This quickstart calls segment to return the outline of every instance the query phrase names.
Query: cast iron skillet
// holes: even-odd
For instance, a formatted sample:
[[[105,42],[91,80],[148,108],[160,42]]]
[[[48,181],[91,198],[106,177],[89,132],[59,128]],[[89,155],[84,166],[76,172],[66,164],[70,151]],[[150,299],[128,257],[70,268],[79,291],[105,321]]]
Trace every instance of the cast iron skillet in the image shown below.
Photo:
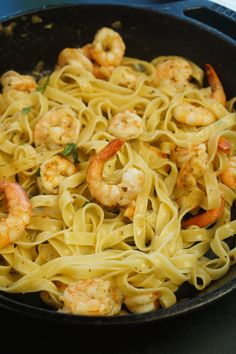
[[[126,55],[133,56],[149,60],[159,55],[179,55],[187,57],[202,67],[206,63],[211,63],[219,74],[224,85],[228,99],[236,95],[235,79],[236,75],[236,67],[235,63],[236,53],[236,13],[218,5],[205,1],[168,1],[164,4],[137,6],[99,4],[95,5],[87,4],[53,7],[18,14],[12,18],[4,19],[0,34],[0,75],[7,70],[14,69],[22,73],[31,71],[40,60],[45,61],[45,69],[52,69],[56,61],[58,53],[65,47],[81,46],[91,41],[96,31],[103,26],[113,27],[119,20],[121,25],[118,30],[124,39],[127,46]],[[64,323],[90,325],[123,325],[138,324],[167,319],[195,310],[220,298],[236,288],[236,264],[223,278],[213,283],[203,292],[199,294],[186,283],[181,287],[177,294],[179,302],[171,308],[145,314],[108,317],[93,317],[65,315],[54,311],[43,304],[37,294],[14,295],[10,294],[0,294],[0,307],[23,314]],[[230,238],[229,243],[231,247],[235,246],[236,242],[235,236]],[[43,21],[39,21],[33,15],[39,16]]]

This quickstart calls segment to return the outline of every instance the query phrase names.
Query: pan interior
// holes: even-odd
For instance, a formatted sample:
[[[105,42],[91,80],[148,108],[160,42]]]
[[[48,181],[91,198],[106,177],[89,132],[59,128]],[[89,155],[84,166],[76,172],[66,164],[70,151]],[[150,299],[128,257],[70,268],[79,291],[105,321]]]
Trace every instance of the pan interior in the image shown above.
[[[152,60],[155,56],[168,55],[180,55],[188,58],[201,67],[208,62],[212,64],[220,74],[228,98],[233,97],[236,93],[233,77],[236,77],[236,67],[235,63],[236,53],[236,44],[234,45],[221,35],[218,35],[202,26],[187,20],[146,8],[138,8],[126,6],[98,5],[81,5],[45,9],[40,11],[23,14],[2,23],[2,29],[0,33],[0,74],[11,69],[24,73],[30,73],[39,62],[44,62],[44,70],[53,70],[59,51],[66,47],[80,47],[91,41],[97,29],[105,26],[114,28],[118,25],[117,29],[122,36],[127,46],[126,55],[146,60]],[[202,304],[209,302],[208,294],[213,294],[212,299],[218,298],[220,289],[225,290],[233,281],[236,277],[236,269],[234,265],[225,277],[213,283],[200,295],[203,299]],[[39,294],[4,294],[5,299],[14,300],[21,304],[26,304],[39,309],[45,309],[53,313],[40,299]],[[189,285],[185,283],[178,291],[177,296],[183,306],[188,309],[190,298],[199,298],[199,293]],[[236,245],[236,239],[234,235],[229,241],[232,247]],[[173,310],[170,316],[175,315],[175,310]],[[203,301],[206,294],[206,302]],[[36,22],[36,18],[41,19]],[[177,304],[175,309],[179,309]]]

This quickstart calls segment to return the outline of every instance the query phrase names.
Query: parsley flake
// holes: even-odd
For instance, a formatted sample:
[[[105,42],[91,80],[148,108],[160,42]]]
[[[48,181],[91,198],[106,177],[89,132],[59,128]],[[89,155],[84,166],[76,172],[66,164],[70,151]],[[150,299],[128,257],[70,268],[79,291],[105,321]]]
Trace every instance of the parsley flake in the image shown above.
[[[72,143],[68,143],[64,149],[63,154],[65,156],[67,156],[71,154],[72,157],[75,164],[77,164],[79,162],[78,157],[78,148],[76,144]]]
[[[31,107],[25,107],[22,109],[22,113],[26,114],[30,114],[29,113],[31,109]]]
[[[46,89],[49,83],[50,77],[49,75],[43,84],[38,86],[36,89],[36,91],[38,91],[42,93],[44,93],[44,92]]]

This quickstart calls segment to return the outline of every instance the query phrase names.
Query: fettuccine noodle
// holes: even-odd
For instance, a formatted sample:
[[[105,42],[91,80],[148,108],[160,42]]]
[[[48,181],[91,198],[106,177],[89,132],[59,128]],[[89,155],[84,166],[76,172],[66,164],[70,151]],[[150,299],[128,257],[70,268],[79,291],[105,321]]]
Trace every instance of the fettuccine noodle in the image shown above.
[[[228,241],[236,232],[236,220],[231,219],[231,209],[236,197],[235,174],[236,127],[235,98],[225,103],[216,95],[222,88],[213,86],[209,79],[209,87],[202,88],[204,72],[189,60],[178,57],[158,57],[150,62],[123,56],[125,46],[121,38],[112,31],[114,48],[102,49],[97,45],[104,40],[96,35],[92,43],[74,52],[60,54],[57,65],[50,75],[46,73],[36,81],[31,77],[16,78],[17,74],[11,71],[2,76],[3,91],[0,97],[0,180],[17,183],[26,191],[32,207],[32,214],[20,237],[0,249],[0,291],[12,293],[26,293],[39,292],[45,302],[64,312],[89,315],[111,315],[132,312],[147,312],[161,307],[166,308],[176,303],[176,292],[183,283],[188,282],[198,290],[204,290],[212,281],[223,277],[236,260],[236,247],[230,247]],[[107,160],[103,161],[102,177],[94,182],[95,169],[102,158],[102,152],[107,150],[116,143],[120,144]],[[9,212],[2,193],[0,214],[3,220]],[[123,196],[112,202],[111,185]],[[194,114],[199,107],[206,111]],[[18,79],[24,82],[26,86],[17,84]],[[235,182],[229,181],[232,172]],[[110,50],[110,57],[103,58]],[[79,306],[80,295],[83,303]],[[107,187],[108,195],[103,194]]]

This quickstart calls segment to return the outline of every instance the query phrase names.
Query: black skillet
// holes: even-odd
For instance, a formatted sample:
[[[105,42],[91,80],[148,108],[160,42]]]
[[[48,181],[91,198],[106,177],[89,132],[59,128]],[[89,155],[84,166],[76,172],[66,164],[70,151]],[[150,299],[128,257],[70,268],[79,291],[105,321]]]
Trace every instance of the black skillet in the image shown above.
[[[207,63],[211,63],[218,73],[224,85],[228,99],[236,95],[235,79],[236,75],[236,13],[221,6],[205,1],[172,1],[160,2],[155,5],[138,5],[86,4],[43,8],[36,11],[30,11],[4,20],[0,29],[0,76],[5,70],[14,69],[23,73],[30,72],[39,61],[43,61],[46,69],[52,69],[56,61],[58,53],[65,47],[81,46],[91,41],[96,30],[104,26],[110,27],[118,25],[118,30],[126,43],[127,49],[126,55],[149,60],[160,55],[179,55],[187,57],[202,67]],[[199,294],[187,284],[182,285],[177,294],[179,302],[171,308],[145,314],[108,317],[92,317],[67,315],[54,311],[41,302],[38,294],[0,294],[0,307],[26,315],[49,320],[65,323],[85,325],[129,325],[138,324],[173,318],[197,309],[219,299],[228,293],[236,289],[236,264],[223,278],[213,283],[204,291]],[[229,242],[230,248],[236,245],[236,236],[230,238]]]

